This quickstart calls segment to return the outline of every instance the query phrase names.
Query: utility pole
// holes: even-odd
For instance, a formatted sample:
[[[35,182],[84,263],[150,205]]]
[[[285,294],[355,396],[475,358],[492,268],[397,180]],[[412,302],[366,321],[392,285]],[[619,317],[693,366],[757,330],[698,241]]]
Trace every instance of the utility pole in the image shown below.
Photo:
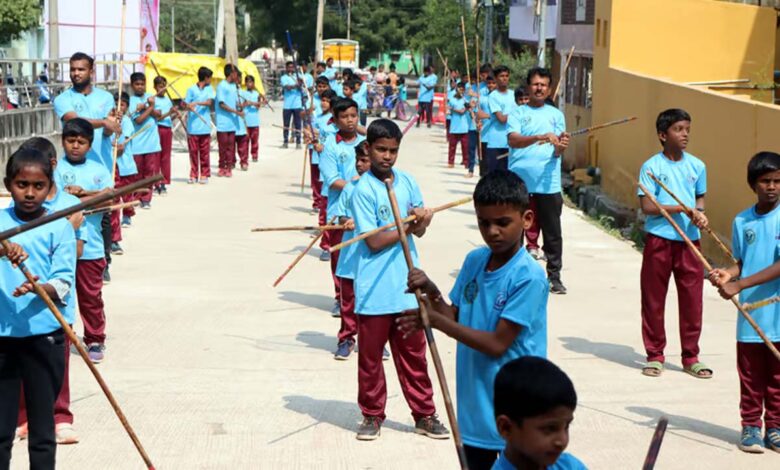
[[[351,22],[351,0],[347,0],[347,40],[351,39],[350,38]]]
[[[48,10],[49,32],[49,59],[52,61],[49,65],[49,80],[53,82],[59,79],[59,65],[57,61],[60,53],[59,48],[58,8],[58,0],[48,1],[49,8]]]
[[[235,0],[223,0],[224,8],[225,47],[225,59],[227,63],[237,64],[238,56],[237,33],[235,11]]]
[[[494,17],[494,0],[484,0],[485,14],[485,23],[484,42],[481,63],[492,63],[493,59],[493,39]]]
[[[547,0],[538,0],[537,11],[539,22],[539,27],[538,31],[539,35],[538,40],[537,62],[539,67],[546,67],[546,24]]]
[[[215,46],[215,50],[214,54],[219,57],[224,41],[224,26],[225,20],[224,11],[225,13],[224,4],[224,0],[219,0],[219,4],[218,9],[215,5],[216,23]]]
[[[324,12],[325,0],[318,0],[316,24],[315,52],[315,62],[321,60],[322,49],[323,31],[323,24]]]
[[[175,53],[175,1],[171,6],[171,52]]]

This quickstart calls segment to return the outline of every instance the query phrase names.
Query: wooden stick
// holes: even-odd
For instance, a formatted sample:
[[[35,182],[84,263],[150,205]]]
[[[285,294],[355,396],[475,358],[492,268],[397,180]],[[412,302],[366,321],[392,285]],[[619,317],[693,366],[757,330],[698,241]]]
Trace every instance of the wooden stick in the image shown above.
[[[304,191],[306,173],[306,169],[308,161],[308,155],[309,151],[307,143],[302,146],[304,150],[303,163],[301,181],[300,190],[302,194]]]
[[[154,466],[140,441],[115,398],[102,376],[90,359],[86,350],[68,323],[43,287],[37,282],[36,278],[22,262],[19,268],[27,280],[33,287],[35,293],[41,298],[52,313],[60,325],[62,329],[78,352],[95,378],[118,418],[146,465],[148,469],[154,470]],[[10,244],[6,239],[2,239],[0,242],[7,252],[10,248]]]
[[[0,241],[5,240],[17,235],[59,219],[92,207],[98,206],[106,202],[126,194],[137,191],[142,188],[146,188],[163,179],[163,175],[160,174],[138,181],[118,189],[111,189],[104,193],[90,198],[76,205],[46,215],[29,222],[4,231],[0,233]]]
[[[749,83],[750,79],[746,78],[744,79],[722,80],[705,81],[695,82],[689,82],[685,85],[692,86],[696,86],[713,85],[722,84],[745,83]]]
[[[657,207],[661,214],[669,223],[693,252],[703,265],[708,273],[714,271],[711,265],[671,216],[655,198],[649,190],[640,182],[635,182],[651,203]],[[745,319],[753,328],[770,350],[776,359],[780,361],[780,353],[754,320],[747,310],[740,304],[736,295],[730,299]]]
[[[755,85],[714,85],[708,86],[709,89],[716,90],[759,90],[768,91],[777,89],[779,85],[777,84],[763,85],[757,84]]]
[[[118,91],[116,103],[115,113],[118,114],[120,113],[123,88],[123,68],[125,40],[126,8],[126,0],[122,0],[121,12],[120,45],[118,71],[119,69],[118,84]],[[116,164],[118,156],[118,149],[115,145],[112,151],[112,166],[111,170],[112,176],[111,182],[115,180],[116,172]],[[121,117],[119,123],[121,129]]]
[[[343,248],[358,242],[375,234],[391,228],[395,226],[395,222],[392,222],[357,236],[345,242],[335,245],[328,250],[332,253]],[[472,201],[473,197],[466,197],[432,209],[434,213],[440,212],[445,210],[465,204]],[[416,220],[416,216],[412,215],[403,219],[404,223]]]
[[[643,465],[642,470],[653,470],[660,451],[660,449],[668,424],[668,418],[662,415],[657,425],[652,439]]]
[[[676,195],[659,179],[651,172],[648,170],[647,175],[654,181],[679,204],[690,219],[693,219],[693,209],[689,207]],[[730,259],[733,264],[737,264],[737,261],[730,250],[712,230],[708,225],[702,229],[707,233],[708,233],[720,248]]]
[[[776,303],[780,303],[780,296],[774,296],[769,298],[759,301],[751,303],[746,303],[742,305],[745,310],[750,311],[754,310]]]
[[[478,163],[482,162],[483,158],[482,140],[481,133],[481,119],[479,122],[480,125],[477,130],[478,144],[477,150],[479,159]],[[476,80],[479,76],[480,70],[479,40],[478,34],[475,34],[475,49],[476,59],[477,75]],[[479,106],[480,102],[479,82],[477,82],[477,102]]]
[[[575,46],[572,46],[567,57],[564,67],[562,71],[561,78],[556,85],[556,87],[551,97],[552,101],[556,101],[562,83],[565,83],[567,71],[569,66],[575,50]]]
[[[115,210],[120,210],[125,208],[134,207],[140,205],[140,201],[129,201],[131,202],[120,203],[101,208],[97,208],[89,210],[84,211],[83,215],[86,216],[101,213],[107,212],[111,212]]]
[[[266,232],[289,231],[306,231],[315,230],[319,231],[340,230],[344,230],[344,225],[331,225],[309,226],[294,226],[272,227],[264,227],[254,228],[249,231],[253,232]]]
[[[123,144],[125,144],[131,141],[146,131],[151,127],[152,123],[148,123],[140,129],[139,130],[135,132],[124,141]]]
[[[471,80],[470,72],[470,68],[467,44],[467,39],[466,34],[464,17],[461,14],[461,28],[464,50],[464,54],[466,66],[466,70],[468,85],[468,91],[470,92],[473,84]],[[476,127],[477,121],[476,113],[474,109],[469,108],[469,113],[472,120]],[[481,136],[479,132],[477,132],[478,142],[478,148],[482,149],[481,148]],[[479,102],[478,85],[477,88],[477,108],[479,108]],[[470,98],[466,101],[470,103]]]
[[[281,129],[290,131],[298,133],[302,133],[304,131],[301,129],[290,128],[288,127],[275,124],[271,124],[272,127],[280,128]]]
[[[157,76],[162,77],[154,61],[150,57],[149,61],[153,67]],[[182,116],[177,112],[176,116],[179,120],[184,128],[185,133],[187,133],[187,128],[186,124],[183,120]],[[173,105],[173,100],[167,85],[164,89],[167,97]],[[204,120],[198,113],[194,113],[199,117],[205,122],[205,118]],[[181,96],[178,97],[181,99]]]
[[[419,113],[417,113],[414,118],[412,118],[403,130],[402,133],[404,135],[408,134],[407,133],[414,125],[419,119]]]
[[[461,469],[467,469],[468,466],[456,414],[451,399],[443,366],[430,323],[426,306],[421,290],[417,288],[414,292],[419,308],[423,327],[442,393],[449,422],[452,429],[453,438],[460,463]],[[413,261],[406,233],[391,179],[386,179],[385,183],[393,214],[395,223],[407,266],[410,271],[414,268]]]
[[[273,284],[273,288],[277,287],[286,276],[311,249],[320,239],[324,235],[325,231],[321,231],[309,244],[295,259],[275,281]],[[332,223],[337,218],[333,217],[330,222]]]

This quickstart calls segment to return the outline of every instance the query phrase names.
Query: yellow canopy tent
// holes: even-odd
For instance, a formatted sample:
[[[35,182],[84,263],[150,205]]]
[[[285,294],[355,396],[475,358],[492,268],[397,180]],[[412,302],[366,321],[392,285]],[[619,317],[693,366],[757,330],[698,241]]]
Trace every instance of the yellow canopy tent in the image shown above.
[[[224,73],[225,59],[213,56],[176,53],[149,52],[145,72],[147,76],[147,92],[154,93],[153,80],[156,76],[155,70],[148,61],[149,59],[153,60],[159,71],[169,82],[184,73],[187,74],[172,84],[169,89],[173,98],[185,97],[187,90],[198,81],[197,72],[200,67],[205,66],[213,71],[212,84],[214,88],[225,78]],[[257,68],[251,61],[244,59],[239,59],[237,64],[244,77],[249,74],[255,78],[256,87],[261,94],[265,94],[264,84]]]

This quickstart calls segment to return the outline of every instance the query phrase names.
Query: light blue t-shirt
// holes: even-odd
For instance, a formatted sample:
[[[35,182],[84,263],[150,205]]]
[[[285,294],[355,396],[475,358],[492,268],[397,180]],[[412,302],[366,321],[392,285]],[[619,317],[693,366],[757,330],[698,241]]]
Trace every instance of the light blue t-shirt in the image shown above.
[[[519,176],[525,183],[530,194],[555,194],[561,192],[561,157],[555,155],[555,147],[549,143],[540,144],[534,143],[524,148],[510,148],[508,165],[510,170]],[[556,108],[546,104],[540,107],[532,107],[527,105],[516,106],[509,116],[506,134],[517,133],[523,136],[530,136],[551,133],[558,135],[565,131],[565,119],[563,113]]]
[[[479,107],[481,111],[485,113],[490,114],[489,98],[489,89],[485,86],[486,87],[480,90],[480,100]],[[480,134],[481,139],[483,143],[487,143],[491,128],[491,124],[492,120],[488,118],[481,119],[482,126]]]
[[[322,114],[321,101],[321,99],[318,93],[314,93],[312,96],[312,100],[315,112],[315,116],[318,115]]]
[[[338,129],[332,121],[332,113],[329,112],[324,114],[321,113],[316,116],[312,124],[313,128],[319,132],[318,141],[324,145],[331,136],[335,135],[338,131]],[[320,161],[320,153],[313,149],[311,157],[311,160],[313,164],[319,165]],[[320,174],[320,181],[322,181],[322,174]]]
[[[155,110],[159,111],[163,115],[169,112],[173,105],[172,101],[166,96],[161,97],[157,96],[155,99]],[[162,119],[157,122],[159,126],[171,128],[172,126],[172,120],[170,115]]]
[[[67,157],[61,157],[54,172],[54,178],[59,190],[63,190],[67,186],[78,186],[87,191],[97,191],[112,187],[111,175],[103,165],[87,160],[79,164],[71,163]],[[86,231],[86,239],[80,260],[92,260],[101,259],[105,257],[101,225],[102,214],[87,215],[81,228]]]
[[[76,252],[76,240],[72,226],[67,219],[63,218],[12,237],[9,241],[21,245],[29,256],[25,263],[26,267],[34,274],[40,277],[39,283],[44,284],[56,279],[71,288],[58,304],[66,320],[72,324],[75,320],[75,307],[64,308],[73,303],[75,286]],[[18,268],[13,268],[7,258],[0,259],[0,337],[25,337],[50,333],[59,329],[60,325],[39,296],[32,292],[19,297],[12,296],[15,289],[26,282],[26,278]],[[16,215],[13,206],[0,211],[0,230],[7,230],[25,224]]]
[[[237,109],[237,99],[238,97],[236,85],[225,80],[222,80],[217,87],[215,102],[216,126],[218,132],[236,132],[238,128],[240,119],[238,115],[234,113],[226,111],[219,106],[219,103],[223,103],[230,108]]]
[[[742,263],[741,277],[745,278],[763,270],[780,261],[780,205],[769,213],[761,215],[757,214],[754,206],[737,215],[732,225],[732,244],[734,255]],[[772,342],[780,342],[780,302],[751,311],[754,320]],[[773,281],[743,290],[739,295],[740,303],[751,303],[780,295],[780,278]],[[737,315],[737,341],[748,343],[762,343],[762,340],[742,315]]]
[[[341,135],[337,133],[329,137],[325,142],[323,151],[320,156],[319,163],[320,171],[324,185],[327,189],[327,219],[329,220],[334,216],[333,212],[340,196],[342,190],[333,188],[330,186],[338,180],[344,180],[349,183],[353,177],[357,175],[355,164],[356,158],[354,148],[366,138],[358,134],[353,140],[348,142],[341,139]]]
[[[587,468],[579,459],[568,453],[563,453],[553,465],[547,467],[547,470],[587,470]],[[502,451],[499,457],[490,470],[518,470],[506,457],[503,451]]]
[[[355,298],[355,314],[367,315],[394,314],[407,310],[417,308],[417,303],[414,295],[405,293],[407,286],[408,269],[401,244],[396,243],[376,253],[371,252],[364,240],[357,244],[358,259],[354,282]],[[351,202],[357,234],[361,234],[395,221],[385,184],[369,171],[361,177],[355,188]],[[413,208],[423,207],[423,199],[419,188],[412,176],[399,170],[393,169],[394,178],[393,185],[402,218],[407,216]],[[409,245],[415,267],[419,264],[413,235],[408,234]]]
[[[70,112],[74,112],[80,117],[88,119],[105,119],[116,105],[111,94],[104,90],[93,86],[89,95],[85,95],[76,91],[72,88],[66,90],[56,97],[54,101],[54,109],[58,117],[62,120],[63,116]],[[90,150],[87,154],[87,158],[103,164],[106,160],[110,161],[111,155],[107,159],[101,155],[102,149],[103,128],[95,129],[93,142]]]
[[[450,128],[449,132],[452,134],[467,134],[469,130],[469,126],[470,118],[465,106],[466,102],[464,98],[458,98],[454,96],[449,101],[449,109],[452,111],[450,121]],[[461,110],[466,111],[462,114],[461,114],[454,111]]]
[[[304,81],[305,86],[310,89],[315,86],[314,85],[314,79],[311,73],[307,72],[302,74],[302,77]]]
[[[134,158],[133,147],[134,140],[126,143],[122,154],[117,155],[117,171],[121,177],[137,174],[137,169]],[[134,134],[135,128],[130,117],[124,115],[121,122],[122,133],[119,142],[123,142]],[[104,149],[102,154],[107,155],[113,158],[113,144],[116,140],[116,135],[112,135],[110,139],[103,139],[103,145]],[[107,169],[111,167],[110,161],[106,163]]]
[[[508,117],[512,112],[516,106],[514,99],[514,94],[512,90],[508,90],[501,92],[497,89],[488,95],[488,107],[491,115],[490,122],[490,130],[487,136],[487,147],[493,149],[501,149],[508,148],[507,133],[507,123],[501,123],[494,113],[499,112]]]
[[[449,295],[453,305],[458,308],[458,322],[470,328],[483,331],[496,331],[499,320],[503,319],[521,326],[520,332],[503,356],[496,358],[477,351],[461,343],[457,343],[456,372],[456,384],[459,421],[464,443],[486,449],[501,450],[505,443],[496,428],[493,402],[495,377],[502,366],[513,359],[524,356],[547,357],[547,304],[549,288],[544,270],[534,261],[525,248],[521,248],[506,264],[491,273],[485,270],[492,254],[488,247],[481,247],[471,251],[467,256]]]
[[[476,121],[477,97],[469,94],[469,95],[463,98],[466,99],[470,102],[470,112],[465,113],[467,114],[469,125],[469,132],[477,130]],[[470,90],[477,95],[479,92],[476,85],[472,85]]]
[[[327,78],[328,78],[330,87],[332,90],[336,91],[338,83],[336,79],[337,71],[335,68],[329,67],[321,74]]]
[[[283,109],[302,109],[301,92],[297,80],[294,74],[286,74],[281,77],[280,83],[282,87],[292,86],[296,87],[291,89],[283,88]]]
[[[343,248],[340,252],[336,272],[337,277],[349,279],[355,279],[358,258],[357,253],[357,248],[358,244],[353,244]],[[345,217],[349,219],[354,219],[351,201],[354,190],[358,181],[352,181],[344,187],[338,201],[334,212],[334,216],[341,217]],[[342,242],[346,242],[355,237],[355,231],[343,231]]]
[[[456,89],[452,88],[451,90],[449,80],[447,83],[447,93],[446,91],[447,106],[446,115],[445,113],[446,120],[450,120],[452,115],[452,111],[449,102],[455,97]]]
[[[211,132],[211,126],[207,123],[211,122],[210,107],[202,105],[195,106],[198,113],[188,112],[187,129],[188,134],[193,135],[209,135]],[[215,99],[215,93],[213,88],[209,85],[201,88],[196,84],[188,88],[185,99],[186,103],[202,102]],[[203,120],[197,117],[196,114],[201,116]]]
[[[438,79],[435,74],[431,74],[427,76],[420,77],[418,81],[420,86],[418,100],[419,103],[425,103],[432,102],[434,97],[434,89]]]
[[[244,108],[245,113],[246,127],[260,127],[260,117],[258,107],[254,105],[249,105]],[[241,94],[243,101],[258,102],[259,100],[259,92],[256,90],[248,91],[250,90],[242,90]]]
[[[151,153],[159,152],[161,149],[157,124],[157,121],[151,113],[140,125],[134,120],[145,111],[136,112],[137,105],[146,103],[149,97],[154,95],[147,93],[141,96],[131,95],[129,102],[129,112],[133,121],[135,133],[148,125],[150,126],[136,137],[133,141],[135,155],[143,155]]]
[[[648,170],[659,179],[689,207],[694,208],[697,197],[704,196],[707,190],[706,179],[706,166],[702,161],[685,151],[681,160],[676,162],[669,159],[662,153],[656,154],[644,163],[640,171],[639,180],[655,197],[661,205],[677,205],[676,201],[647,175]],[[670,240],[683,241],[679,235],[662,215],[647,216],[645,222],[645,231],[659,237]],[[670,215],[691,240],[697,240],[701,237],[699,230],[684,213],[675,213]],[[637,195],[643,196],[642,189],[637,189]]]
[[[359,111],[365,111],[367,108],[367,91],[368,87],[366,83],[362,83],[358,91],[354,93],[352,99],[357,102]]]

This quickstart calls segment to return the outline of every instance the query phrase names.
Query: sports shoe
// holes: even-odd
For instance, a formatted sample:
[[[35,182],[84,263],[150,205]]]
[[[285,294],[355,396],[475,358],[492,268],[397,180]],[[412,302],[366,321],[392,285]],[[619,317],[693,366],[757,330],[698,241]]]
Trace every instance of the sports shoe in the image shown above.
[[[209,183],[209,178],[207,177],[202,177],[200,180],[200,184],[204,185]]]
[[[340,313],[340,304],[339,300],[334,300],[334,305],[331,310],[331,316],[335,318],[340,318],[341,314]]]
[[[118,242],[112,242],[111,247],[111,254],[114,255],[123,255],[124,253],[123,249],[122,248],[119,244]]]
[[[15,442],[27,439],[29,434],[28,425],[27,421],[16,428],[15,437],[14,442]]]
[[[159,195],[161,190],[159,185],[153,187],[153,192]]]
[[[189,178],[188,180],[188,184],[193,184],[197,181],[193,178]]]
[[[90,360],[93,364],[97,364],[101,363],[104,359],[104,355],[105,347],[103,344],[97,343],[90,343],[88,346],[88,356]]]
[[[431,416],[420,418],[415,425],[415,433],[423,435],[435,439],[449,439],[450,433],[442,423],[438,419],[437,415],[431,415]]]
[[[288,143],[286,142],[284,142],[281,148],[286,149],[288,148]]]
[[[132,222],[131,217],[127,216],[123,216],[122,218],[121,225],[122,228],[129,228],[132,226]]]
[[[258,158],[257,157],[253,157],[252,160],[252,162],[258,162]]]
[[[337,360],[344,361],[348,360],[350,356],[354,349],[355,340],[348,340],[341,341],[338,345],[337,350],[334,355],[334,359]]]
[[[249,165],[248,164],[244,164],[242,165],[241,166],[241,171],[248,171],[249,167]]]
[[[319,258],[320,261],[327,262],[331,260],[331,256],[329,251],[327,251],[323,250],[320,255]]]
[[[167,196],[168,194],[167,190],[167,186],[164,184],[163,183],[160,187],[160,195],[163,196]]]
[[[102,274],[103,284],[107,285],[111,283],[111,277],[109,271],[109,267],[107,264]]]
[[[744,452],[751,453],[758,453],[756,454],[764,453],[764,441],[761,435],[761,430],[759,427],[751,426],[745,426],[742,430],[740,441],[738,448]]]
[[[301,143],[296,143],[296,150],[298,150],[302,148]]]
[[[367,441],[376,440],[380,436],[380,432],[382,420],[377,417],[365,417],[359,426],[358,431],[356,436],[357,440]]]
[[[147,210],[151,209],[151,205],[150,202],[141,201],[140,208],[143,209]]]
[[[780,428],[774,427],[776,428],[767,428],[765,436],[765,445],[767,449],[770,449],[776,452],[780,452]]]
[[[559,279],[554,279],[550,280],[550,293],[555,294],[561,295],[565,295],[567,293],[567,289],[566,288]]]
[[[531,256],[533,259],[538,260],[546,261],[546,257],[544,253],[538,248],[530,248],[529,247],[528,252]]]
[[[77,434],[71,423],[60,423],[55,426],[56,441],[58,445],[70,445],[78,443],[79,439]]]
[[[230,178],[232,178],[232,169],[227,169],[229,170],[225,170],[225,172],[224,176]]]
[[[383,348],[383,353],[382,360],[385,361],[389,360],[390,358],[390,352],[387,348],[386,346],[384,347]]]

